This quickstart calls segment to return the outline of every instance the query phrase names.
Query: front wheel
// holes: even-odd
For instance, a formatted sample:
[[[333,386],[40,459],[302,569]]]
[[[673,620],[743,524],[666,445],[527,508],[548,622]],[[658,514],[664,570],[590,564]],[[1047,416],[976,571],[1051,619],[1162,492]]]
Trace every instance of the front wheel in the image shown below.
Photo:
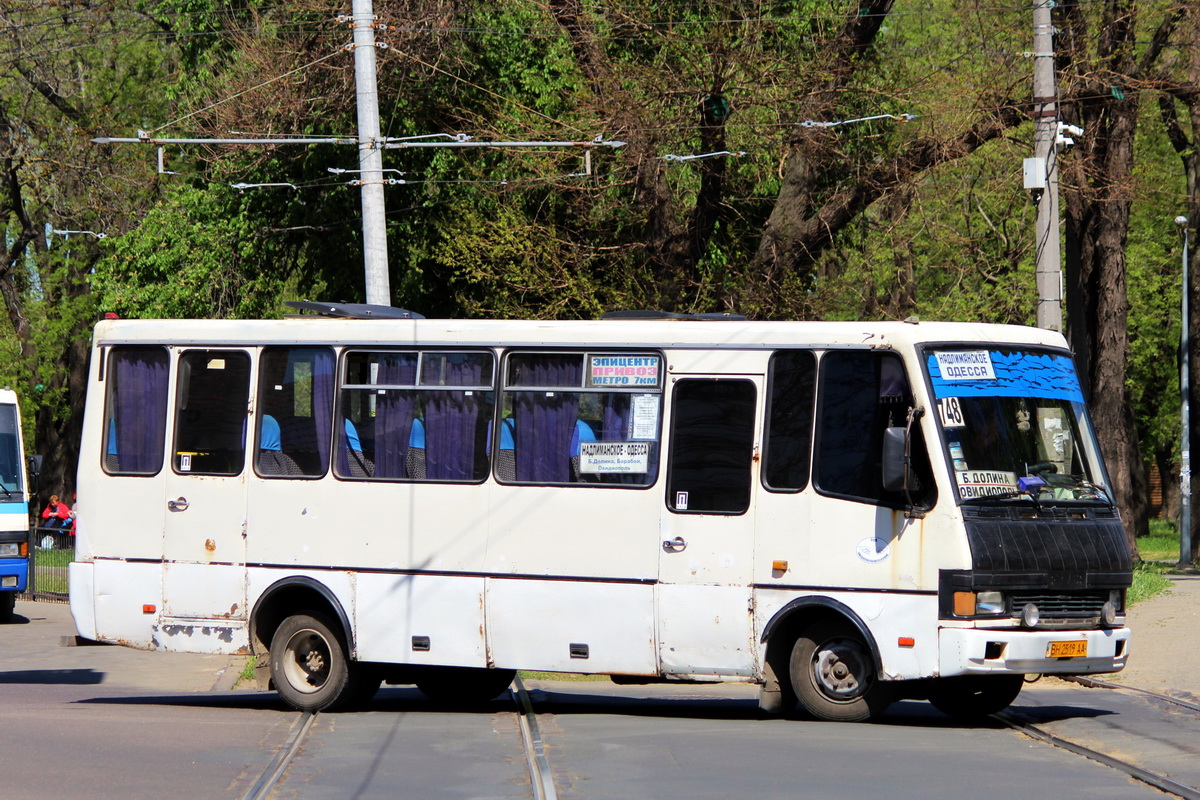
[[[961,676],[934,680],[929,692],[929,701],[936,709],[958,720],[971,721],[1002,711],[1014,702],[1023,687],[1024,676],[1019,674],[992,676]]]
[[[301,711],[316,711],[333,709],[352,700],[351,671],[345,648],[340,637],[334,633],[335,626],[320,614],[296,614],[284,620],[273,636],[270,648],[270,671],[277,691],[288,704]]]
[[[891,688],[878,679],[871,650],[861,634],[848,623],[836,621],[817,622],[803,631],[793,647],[789,668],[792,687],[804,709],[815,718],[830,721],[865,721],[885,710],[891,702]]]
[[[6,624],[11,622],[14,614],[16,597],[16,592],[10,591],[0,592],[0,623]]]

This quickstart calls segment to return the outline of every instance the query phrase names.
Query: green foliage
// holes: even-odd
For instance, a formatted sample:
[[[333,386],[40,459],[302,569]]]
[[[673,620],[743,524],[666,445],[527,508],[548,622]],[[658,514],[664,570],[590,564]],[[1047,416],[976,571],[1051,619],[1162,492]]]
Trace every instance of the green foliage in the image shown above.
[[[1179,200],[1184,191],[1184,179],[1157,117],[1156,108],[1145,109],[1137,142],[1140,157],[1135,173],[1138,202],[1133,204],[1127,250],[1129,309],[1129,343],[1127,387],[1140,435],[1140,446],[1144,459],[1151,460],[1156,449],[1177,450],[1180,434],[1179,352],[1181,328],[1181,240],[1172,218],[1180,211]]]
[[[249,213],[247,198],[220,187],[205,190],[185,189],[175,193],[170,203],[161,203],[146,214],[137,230],[112,242],[98,268],[94,287],[99,295],[101,307],[125,317],[178,318],[270,317],[279,311],[280,285],[289,277],[276,258],[270,241],[260,236],[260,224]]]

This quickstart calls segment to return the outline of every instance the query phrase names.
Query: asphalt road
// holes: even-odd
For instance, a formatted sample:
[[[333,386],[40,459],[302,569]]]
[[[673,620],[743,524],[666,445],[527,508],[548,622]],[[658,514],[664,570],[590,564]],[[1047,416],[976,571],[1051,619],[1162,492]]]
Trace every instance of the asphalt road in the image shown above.
[[[899,702],[877,723],[858,725],[758,717],[753,687],[732,685],[631,687],[595,682],[528,681],[559,798],[790,798],[1004,798],[1020,797],[1161,798],[1162,794],[1102,765],[1023,737],[993,721],[968,727],[951,721],[924,703]],[[72,632],[64,608],[20,602],[16,611],[26,623],[0,627],[0,798],[241,798],[263,771],[297,719],[272,693],[223,690],[229,678],[223,658],[132,651],[113,647],[61,647],[60,638]],[[524,798],[532,795],[513,705],[502,700],[469,712],[434,706],[414,689],[399,687],[383,689],[368,712],[322,715],[272,798]],[[1200,744],[1197,715],[1177,713],[1125,695],[1045,682],[1024,691],[1014,710],[1064,734],[1093,738],[1186,774]]]

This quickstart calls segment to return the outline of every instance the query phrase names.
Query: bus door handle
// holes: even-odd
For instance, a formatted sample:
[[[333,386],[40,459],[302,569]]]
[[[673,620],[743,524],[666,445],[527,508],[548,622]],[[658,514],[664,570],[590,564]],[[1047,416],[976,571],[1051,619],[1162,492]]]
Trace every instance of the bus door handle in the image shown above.
[[[681,552],[686,549],[687,543],[682,537],[678,536],[671,540],[663,540],[662,545],[664,552]]]
[[[170,511],[184,511],[188,509],[189,505],[188,501],[182,496],[175,500],[168,500],[167,504]]]

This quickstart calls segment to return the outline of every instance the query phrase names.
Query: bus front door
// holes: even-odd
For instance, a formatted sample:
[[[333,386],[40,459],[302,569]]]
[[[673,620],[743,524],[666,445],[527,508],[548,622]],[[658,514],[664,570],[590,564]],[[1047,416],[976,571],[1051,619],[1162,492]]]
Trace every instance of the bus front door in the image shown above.
[[[657,604],[660,672],[669,676],[745,676],[754,674],[755,648],[751,591],[754,521],[752,511],[755,464],[755,418],[761,377],[721,378],[687,377],[677,381],[673,393],[667,479],[666,512],[663,519]]]
[[[166,481],[166,516],[163,545],[163,628],[168,634],[173,630],[187,630],[186,620],[246,620],[245,550],[246,487],[250,357],[245,351],[204,349],[184,351],[178,359],[175,413],[171,450],[173,462]]]

